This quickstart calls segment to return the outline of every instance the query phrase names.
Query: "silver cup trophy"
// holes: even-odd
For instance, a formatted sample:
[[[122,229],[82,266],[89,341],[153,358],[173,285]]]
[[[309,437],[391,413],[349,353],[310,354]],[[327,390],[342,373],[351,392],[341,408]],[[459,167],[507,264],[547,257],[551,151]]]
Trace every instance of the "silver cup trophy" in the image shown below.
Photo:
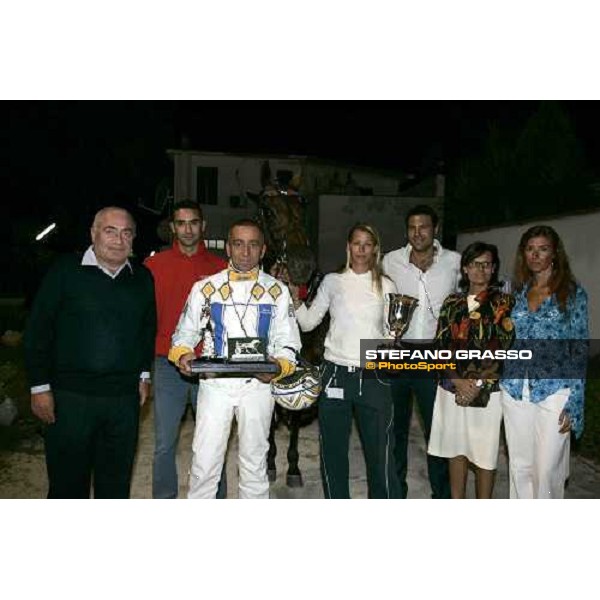
[[[396,293],[388,293],[387,298],[389,307],[388,310],[387,321],[390,331],[394,333],[395,339],[394,346],[400,346],[400,339],[408,328],[415,309],[418,305],[418,299],[407,295]]]

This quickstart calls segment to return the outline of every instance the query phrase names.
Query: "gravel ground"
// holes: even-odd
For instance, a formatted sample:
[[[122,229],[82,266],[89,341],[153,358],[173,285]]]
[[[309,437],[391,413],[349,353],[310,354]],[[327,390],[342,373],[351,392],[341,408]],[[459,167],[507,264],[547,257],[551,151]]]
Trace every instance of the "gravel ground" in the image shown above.
[[[22,441],[17,451],[0,453],[0,498],[44,498],[47,492],[47,483],[43,451],[43,441],[38,433]],[[278,428],[276,436],[278,447],[277,462],[278,474],[277,481],[271,484],[271,498],[323,498],[318,457],[318,425],[316,421],[300,430],[300,466],[305,484],[302,488],[288,488],[285,483],[285,456],[289,437],[283,425]],[[143,409],[138,451],[132,484],[132,498],[151,498],[151,470],[154,438],[151,407],[147,406]],[[409,498],[428,498],[430,493],[426,475],[425,447],[418,420],[413,417],[409,453]],[[600,498],[600,468],[590,461],[576,456],[571,456],[571,476],[566,493],[566,498]],[[178,456],[180,479],[179,498],[185,498],[187,487],[187,472],[191,458],[191,444],[194,423],[189,410],[182,425]],[[351,493],[354,498],[367,498],[365,467],[357,432],[353,431],[351,441]],[[229,446],[227,466],[229,498],[237,498],[237,467],[236,462],[237,444],[234,427]],[[508,477],[505,447],[501,445],[496,486],[494,498],[508,498]],[[468,496],[474,495],[473,477],[469,478]]]

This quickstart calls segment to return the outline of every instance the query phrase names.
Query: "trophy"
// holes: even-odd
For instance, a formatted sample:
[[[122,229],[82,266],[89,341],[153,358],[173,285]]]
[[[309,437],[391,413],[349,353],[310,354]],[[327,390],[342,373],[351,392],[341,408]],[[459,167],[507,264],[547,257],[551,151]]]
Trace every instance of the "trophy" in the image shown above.
[[[388,293],[387,298],[389,305],[387,320],[390,331],[394,333],[395,339],[394,346],[400,346],[400,339],[407,329],[410,323],[413,314],[418,304],[418,299],[407,295],[396,293]]]
[[[210,302],[208,300],[203,308],[200,321],[202,348],[200,357],[191,362],[191,373],[235,374],[239,375],[248,374],[270,373],[277,374],[280,367],[266,358],[266,341],[258,337],[228,338],[229,357],[218,357],[215,352],[214,335],[212,326]]]

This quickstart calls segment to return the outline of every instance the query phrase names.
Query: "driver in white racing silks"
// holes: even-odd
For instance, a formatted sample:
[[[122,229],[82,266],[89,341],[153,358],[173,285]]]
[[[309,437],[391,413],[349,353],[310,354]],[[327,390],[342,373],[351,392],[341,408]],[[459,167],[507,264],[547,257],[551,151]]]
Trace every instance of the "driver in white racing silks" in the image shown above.
[[[238,376],[209,374],[200,379],[188,498],[215,498],[234,415],[237,421],[239,449],[239,498],[269,498],[266,458],[270,425],[274,406],[270,383],[294,373],[295,367],[295,352],[302,346],[289,292],[283,284],[260,269],[259,264],[266,250],[263,233],[259,225],[250,220],[241,220],[230,227],[226,248],[230,260],[228,268],[194,284],[172,339],[169,359],[185,374],[191,374],[191,362],[195,357],[193,350],[201,340],[206,324],[208,307],[215,355],[226,358],[237,347],[255,349],[257,337],[264,341],[268,358],[279,366],[278,373]]]

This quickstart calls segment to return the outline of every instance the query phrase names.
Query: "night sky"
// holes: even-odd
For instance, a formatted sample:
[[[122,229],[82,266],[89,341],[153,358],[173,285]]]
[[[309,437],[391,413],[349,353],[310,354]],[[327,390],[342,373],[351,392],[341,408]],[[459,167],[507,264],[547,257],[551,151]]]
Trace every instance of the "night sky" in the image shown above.
[[[28,235],[31,228],[39,230],[53,219],[64,225],[51,243],[63,250],[87,243],[89,223],[97,208],[112,203],[132,208],[142,225],[153,231],[155,222],[136,211],[138,199],[150,203],[160,179],[172,176],[173,168],[164,150],[182,147],[182,139],[187,138],[190,148],[207,151],[296,154],[333,159],[349,163],[394,169],[406,173],[425,174],[434,172],[442,160],[449,174],[465,158],[480,153],[492,122],[507,132],[519,130],[539,107],[539,102],[521,101],[272,102],[124,101],[2,102],[8,129],[7,143],[3,145],[6,188],[3,205],[12,218],[4,220],[0,237],[5,247]],[[599,102],[560,102],[570,119],[590,170],[600,177],[600,135]]]

